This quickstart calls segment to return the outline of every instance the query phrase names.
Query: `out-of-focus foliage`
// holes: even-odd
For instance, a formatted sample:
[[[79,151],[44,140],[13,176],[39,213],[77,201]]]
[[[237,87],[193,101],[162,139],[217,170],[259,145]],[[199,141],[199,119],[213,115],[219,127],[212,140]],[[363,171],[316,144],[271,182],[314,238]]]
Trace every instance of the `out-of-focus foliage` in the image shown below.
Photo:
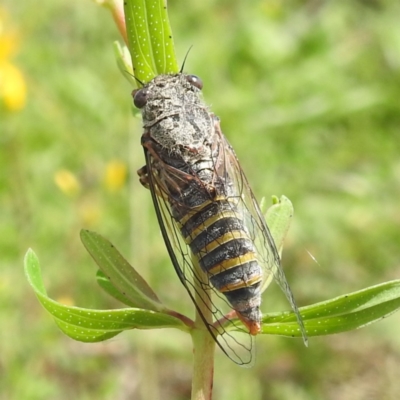
[[[168,259],[151,207],[150,195],[138,184],[135,171],[144,164],[140,143],[141,123],[130,116],[130,87],[118,72],[113,55],[112,41],[119,37],[108,12],[87,0],[43,0],[38,3],[6,0],[1,6],[0,37],[19,37],[5,58],[2,44],[0,60],[12,65],[27,87],[27,104],[13,111],[0,102],[0,252],[1,256],[0,299],[1,305],[0,399],[99,398],[186,399],[190,395],[191,344],[182,332],[129,332],[101,345],[75,343],[63,335],[40,307],[23,276],[22,260],[27,247],[32,247],[40,258],[48,294],[62,303],[92,308],[119,308],[95,283],[95,266],[79,241],[79,229],[88,228],[106,235],[152,285],[164,303],[190,314],[191,306]],[[294,204],[295,216],[283,254],[284,266],[299,305],[305,305],[399,277],[400,245],[398,200],[400,196],[400,39],[398,2],[386,0],[330,1],[309,1],[169,0],[168,5],[179,60],[193,44],[184,70],[202,77],[206,101],[221,118],[223,131],[232,143],[258,197],[285,194]],[[263,337],[257,340],[257,366],[244,371],[217,355],[215,383],[215,399],[356,399],[375,398],[396,399],[399,392],[400,355],[399,316],[395,315],[380,323],[348,334],[312,339],[307,350],[300,340]],[[264,309],[270,311],[288,308],[277,290],[270,288],[264,294]],[[148,393],[138,393],[139,382],[145,382]]]

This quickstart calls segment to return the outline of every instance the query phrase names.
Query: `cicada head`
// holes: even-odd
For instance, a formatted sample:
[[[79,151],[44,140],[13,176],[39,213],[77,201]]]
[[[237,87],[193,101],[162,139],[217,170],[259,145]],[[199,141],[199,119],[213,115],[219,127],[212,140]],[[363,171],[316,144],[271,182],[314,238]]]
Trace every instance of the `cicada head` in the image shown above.
[[[180,74],[163,75],[159,75],[142,87],[133,91],[132,94],[134,105],[141,110],[144,121],[150,123],[151,121],[156,122],[164,115],[168,115],[170,111],[178,111],[187,104],[197,104],[201,102],[200,92],[203,86],[201,79],[194,75],[185,74],[179,73]]]

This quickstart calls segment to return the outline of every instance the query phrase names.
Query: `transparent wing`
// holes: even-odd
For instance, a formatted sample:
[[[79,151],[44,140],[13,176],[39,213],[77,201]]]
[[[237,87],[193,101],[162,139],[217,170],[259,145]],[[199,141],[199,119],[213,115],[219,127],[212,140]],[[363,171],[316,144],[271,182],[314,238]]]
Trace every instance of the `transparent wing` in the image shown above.
[[[160,228],[170,257],[176,272],[181,282],[187,291],[206,327],[217,344],[226,355],[238,365],[249,367],[254,364],[254,339],[239,321],[223,295],[213,288],[208,277],[200,268],[188,245],[184,241],[179,226],[172,214],[172,204],[176,207],[186,207],[187,215],[197,211],[190,208],[179,202],[179,195],[171,192],[171,184],[178,188],[194,178],[180,171],[166,168],[159,168],[160,160],[155,160],[149,151],[145,147],[145,152],[147,171],[147,181],[151,194]],[[206,190],[202,185],[198,185],[198,191]],[[211,314],[212,318],[207,318],[206,314]],[[168,185],[164,180],[168,178]],[[209,311],[204,314],[203,310]]]
[[[307,337],[304,325],[289,285],[281,265],[281,261],[273,239],[259,206],[254,196],[233,149],[221,131],[218,120],[215,120],[215,126],[216,132],[219,137],[219,142],[224,152],[223,160],[218,167],[218,175],[228,177],[234,182],[230,188],[233,192],[228,195],[238,198],[238,208],[246,225],[249,233],[256,247],[258,261],[263,269],[263,281],[262,290],[265,290],[271,280],[275,279],[288,300],[293,311],[295,312],[304,343],[307,345]]]

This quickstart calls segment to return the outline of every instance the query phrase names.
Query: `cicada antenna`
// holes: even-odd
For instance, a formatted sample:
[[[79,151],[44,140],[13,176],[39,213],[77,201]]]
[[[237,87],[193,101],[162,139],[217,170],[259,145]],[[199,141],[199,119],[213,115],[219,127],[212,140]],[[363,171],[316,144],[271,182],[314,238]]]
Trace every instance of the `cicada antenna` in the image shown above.
[[[180,71],[180,73],[182,73],[186,62],[188,56],[191,49],[192,49],[193,45],[191,45],[188,50],[184,58]]]
[[[133,74],[133,78],[142,86],[144,86],[144,83],[135,76]]]
[[[125,72],[133,78],[142,86],[144,86],[144,83],[140,80],[133,74],[126,70],[123,72]]]
[[[144,83],[140,80],[134,75],[127,71],[126,72],[130,75],[142,86],[144,86]]]

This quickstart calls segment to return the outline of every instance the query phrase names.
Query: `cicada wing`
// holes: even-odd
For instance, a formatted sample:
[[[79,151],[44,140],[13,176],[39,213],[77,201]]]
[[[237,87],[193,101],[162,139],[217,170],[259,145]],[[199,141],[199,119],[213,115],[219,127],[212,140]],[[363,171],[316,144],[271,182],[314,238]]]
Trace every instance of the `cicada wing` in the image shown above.
[[[249,233],[257,250],[258,260],[263,270],[264,275],[263,278],[262,290],[265,290],[273,278],[278,284],[288,300],[292,309],[296,315],[300,330],[302,334],[304,343],[307,345],[307,337],[305,327],[291,290],[282,267],[278,251],[258,203],[253,194],[246,177],[241,167],[233,149],[223,134],[219,126],[219,122],[216,120],[216,131],[220,137],[219,142],[223,144],[223,148],[225,149],[224,162],[220,167],[219,174],[229,176],[233,183],[232,188],[237,192],[232,194],[238,199],[239,204],[238,209],[240,209]]]
[[[209,278],[201,269],[192,253],[190,248],[183,239],[179,226],[172,213],[171,202],[176,206],[186,207],[188,214],[195,212],[183,204],[179,204],[179,199],[175,194],[171,194],[168,186],[160,175],[160,169],[154,167],[154,160],[149,151],[145,148],[145,154],[148,177],[148,183],[161,232],[169,255],[179,279],[187,291],[206,327],[217,344],[226,355],[237,364],[243,366],[251,366],[254,362],[254,340],[236,317],[236,313],[228,312],[232,310],[224,296],[215,289],[210,282]],[[168,174],[169,183],[174,182],[179,186],[183,181],[183,174],[176,176]],[[205,306],[212,315],[213,321],[207,320],[202,311]]]

